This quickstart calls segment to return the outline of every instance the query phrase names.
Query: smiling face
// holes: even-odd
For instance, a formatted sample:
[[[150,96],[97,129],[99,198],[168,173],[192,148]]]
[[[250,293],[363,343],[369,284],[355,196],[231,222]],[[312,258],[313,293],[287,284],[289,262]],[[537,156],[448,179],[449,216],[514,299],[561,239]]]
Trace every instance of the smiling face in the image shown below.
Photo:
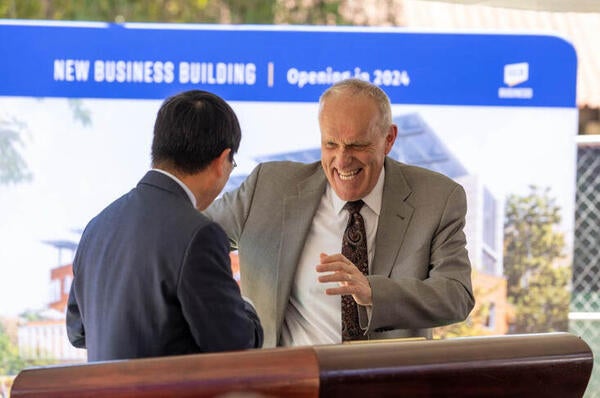
[[[385,157],[390,151],[397,135],[397,126],[382,121],[380,110],[373,98],[363,94],[347,94],[343,92],[333,93],[322,101],[319,116],[319,122],[321,133],[321,163],[330,184],[338,196],[345,201],[352,201],[360,199],[369,194],[376,184],[383,166]]]

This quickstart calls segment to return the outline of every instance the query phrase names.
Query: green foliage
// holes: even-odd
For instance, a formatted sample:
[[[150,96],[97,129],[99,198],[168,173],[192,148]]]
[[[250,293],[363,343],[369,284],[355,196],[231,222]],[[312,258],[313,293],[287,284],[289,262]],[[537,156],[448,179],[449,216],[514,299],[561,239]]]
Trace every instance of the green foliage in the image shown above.
[[[73,114],[73,119],[79,122],[83,127],[88,127],[92,125],[91,112],[88,108],[86,108],[81,100],[77,99],[69,99],[68,102]]]
[[[15,119],[9,120],[0,119],[0,185],[14,183],[18,183],[31,180],[32,176],[25,161],[22,156],[19,149],[23,146],[22,136],[26,131],[26,124]]]
[[[353,23],[341,15],[340,8],[344,1],[339,0],[186,0],[84,0],[75,2],[71,0],[0,0],[0,18],[21,19],[60,20],[118,22],[215,23],[250,24],[307,24],[320,25],[349,24]]]
[[[20,355],[16,340],[16,335],[11,337],[0,319],[0,376],[11,375],[15,375],[25,368],[35,366],[43,366],[57,363],[58,362],[50,357],[25,359]]]
[[[18,349],[16,345],[11,341],[2,324],[0,324],[0,375],[14,375],[24,368],[25,363],[19,356]]]
[[[302,24],[323,25],[330,25],[351,24],[351,22],[345,19],[340,12],[342,1],[338,0],[292,0],[290,1],[278,1],[276,7],[276,23]]]
[[[0,0],[0,18],[93,21],[118,22],[162,22],[185,23],[272,23],[275,0],[190,0],[186,1],[172,0],[86,0],[79,1],[63,0],[41,1],[37,0]]]
[[[27,322],[36,321],[42,320],[43,318],[41,314],[40,315],[40,310],[33,310],[29,309],[27,310],[26,310],[20,314],[19,313],[19,318]]]
[[[276,0],[222,0],[222,10],[228,10],[231,16],[229,23],[243,24],[272,24],[274,20],[274,13],[276,2]],[[212,3],[219,3],[217,2],[209,2]],[[219,23],[219,20],[214,21]]]
[[[568,289],[568,282],[570,278],[570,269],[564,265],[564,237],[557,227],[561,220],[560,208],[549,194],[549,190],[531,186],[528,196],[510,195],[507,201],[504,234],[504,271],[508,281],[508,298],[515,310],[515,321],[510,330],[515,333],[525,333],[559,331],[568,330],[568,313],[570,293]]]

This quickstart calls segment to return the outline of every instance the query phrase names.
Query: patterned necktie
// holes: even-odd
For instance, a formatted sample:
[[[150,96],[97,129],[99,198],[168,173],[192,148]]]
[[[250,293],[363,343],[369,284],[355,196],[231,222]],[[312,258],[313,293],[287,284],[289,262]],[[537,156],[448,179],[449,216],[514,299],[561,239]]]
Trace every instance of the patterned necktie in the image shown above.
[[[342,254],[356,266],[364,275],[368,275],[368,259],[366,235],[364,221],[359,212],[364,204],[362,200],[351,202],[347,202],[343,208],[350,212],[348,223],[343,236],[342,245]],[[342,341],[357,340],[367,339],[359,325],[357,304],[351,295],[343,295],[341,300],[342,308]]]

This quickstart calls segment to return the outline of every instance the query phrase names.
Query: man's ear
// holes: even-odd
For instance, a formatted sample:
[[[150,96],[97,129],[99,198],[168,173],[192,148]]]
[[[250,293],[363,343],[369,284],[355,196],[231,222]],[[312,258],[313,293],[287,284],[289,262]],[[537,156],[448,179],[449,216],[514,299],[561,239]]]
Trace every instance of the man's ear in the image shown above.
[[[397,125],[393,124],[389,127],[385,140],[385,155],[389,154],[392,148],[397,137],[398,130]]]
[[[222,152],[218,157],[213,160],[214,166],[215,166],[215,170],[218,174],[219,178],[223,174],[229,173],[229,169],[231,168],[229,157],[232,150],[231,148],[225,148]]]

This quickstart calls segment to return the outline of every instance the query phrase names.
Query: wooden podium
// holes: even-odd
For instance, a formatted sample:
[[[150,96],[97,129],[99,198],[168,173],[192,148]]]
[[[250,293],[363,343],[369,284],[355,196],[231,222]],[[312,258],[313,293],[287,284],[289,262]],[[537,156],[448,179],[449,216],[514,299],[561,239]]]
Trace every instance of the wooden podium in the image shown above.
[[[593,355],[588,345],[580,338],[568,333],[539,334],[457,338],[444,340],[386,341],[367,343],[255,350],[92,363],[82,365],[41,367],[23,370],[14,381],[11,397],[211,397],[234,398],[285,397],[496,397],[581,397],[584,393],[593,367]]]

